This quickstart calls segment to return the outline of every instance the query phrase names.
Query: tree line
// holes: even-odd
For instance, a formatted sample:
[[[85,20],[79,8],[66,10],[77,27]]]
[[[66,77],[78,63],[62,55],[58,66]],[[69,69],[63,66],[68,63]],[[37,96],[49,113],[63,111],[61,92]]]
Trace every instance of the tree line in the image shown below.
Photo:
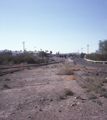
[[[101,39],[99,42],[99,47],[97,51],[95,53],[87,54],[86,57],[88,59],[102,61],[107,61],[107,40],[102,41]]]
[[[14,55],[16,56],[13,56],[11,51],[4,51],[0,53],[0,65],[16,64],[19,64],[25,62],[29,64],[37,64],[41,63],[48,62],[48,58],[45,57],[47,57],[47,53],[43,51],[41,51],[38,53],[38,57],[36,56],[34,56],[33,52],[30,53],[26,51],[23,52],[25,53],[21,53]]]

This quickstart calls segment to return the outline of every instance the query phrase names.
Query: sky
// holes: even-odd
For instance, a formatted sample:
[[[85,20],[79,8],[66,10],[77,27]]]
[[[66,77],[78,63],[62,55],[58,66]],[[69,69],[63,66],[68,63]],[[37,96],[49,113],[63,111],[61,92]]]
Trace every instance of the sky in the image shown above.
[[[89,53],[96,52],[94,51],[98,50],[98,46],[99,40],[106,40],[107,38],[107,0],[0,0],[0,50],[8,49],[9,50],[23,50],[23,42],[25,42],[25,49],[28,51],[40,50],[41,49],[45,51],[46,50],[51,51],[54,53],[58,52],[63,53],[82,52],[87,53],[87,45],[89,45]]]

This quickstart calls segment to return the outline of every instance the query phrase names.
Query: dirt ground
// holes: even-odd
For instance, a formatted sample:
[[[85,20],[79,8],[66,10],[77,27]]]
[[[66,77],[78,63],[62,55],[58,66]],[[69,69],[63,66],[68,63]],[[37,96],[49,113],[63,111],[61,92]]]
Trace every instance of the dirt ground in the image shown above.
[[[102,102],[102,106],[93,101],[88,99],[86,93],[85,89],[82,88],[79,84],[77,80],[70,80],[66,78],[70,76],[71,75],[57,75],[57,72],[62,68],[64,64],[62,63],[57,63],[59,64],[54,64],[46,66],[38,67],[34,68],[30,70],[24,69],[26,70],[22,71],[0,77],[0,84],[4,83],[8,84],[9,88],[3,89],[0,90],[0,120],[107,120],[107,98],[101,97],[97,98]],[[65,96],[62,99],[63,92],[65,88],[67,88],[71,90],[74,94],[70,96],[69,95]],[[84,68],[80,66],[77,67],[81,70],[76,72],[79,74],[83,71],[84,71]],[[70,62],[67,59],[65,65]]]

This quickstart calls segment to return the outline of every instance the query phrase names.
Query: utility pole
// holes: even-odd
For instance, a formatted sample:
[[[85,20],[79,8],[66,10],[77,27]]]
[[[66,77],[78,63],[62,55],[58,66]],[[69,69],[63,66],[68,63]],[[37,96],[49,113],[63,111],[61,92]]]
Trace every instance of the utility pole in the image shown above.
[[[81,53],[83,53],[83,48],[81,48]]]
[[[25,42],[23,42],[23,53],[25,50]]]
[[[89,54],[89,45],[87,45],[87,54]]]
[[[34,47],[35,49],[35,53],[36,51],[36,47]]]
[[[78,58],[79,56],[79,49],[78,51]]]

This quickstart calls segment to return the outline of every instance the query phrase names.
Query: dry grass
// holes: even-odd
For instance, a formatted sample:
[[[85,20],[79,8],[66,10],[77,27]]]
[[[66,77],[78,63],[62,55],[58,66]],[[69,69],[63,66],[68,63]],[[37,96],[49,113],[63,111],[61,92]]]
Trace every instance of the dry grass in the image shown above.
[[[66,76],[66,80],[76,80],[78,78],[76,76],[72,75],[67,77]]]
[[[70,90],[72,89],[66,88],[65,87],[64,91],[63,91],[65,96],[70,95],[74,95],[73,91]]]
[[[98,68],[90,67],[84,67],[88,70],[98,70]]]
[[[28,71],[29,70],[25,68],[24,71]]]
[[[71,65],[67,64],[65,64],[65,66],[59,70],[57,74],[60,75],[74,75],[74,72],[72,71],[79,71],[80,69]]]
[[[4,83],[0,85],[0,89],[9,89],[10,88],[7,83]]]
[[[96,93],[100,94],[101,98],[102,96],[106,98],[107,98],[107,90],[101,86],[103,86],[103,82],[104,84],[106,79],[97,77],[90,77],[92,78],[88,78],[85,80],[94,86],[96,87],[94,88],[92,87],[87,84],[85,84],[85,83],[81,85],[82,88],[86,88],[87,93],[88,92],[93,91]]]
[[[58,71],[57,75],[74,75],[74,72],[69,68],[63,68],[59,71]]]
[[[103,84],[102,78],[101,80],[99,77],[92,77],[90,78],[86,78],[86,81],[93,85],[97,88],[101,88],[101,87]]]
[[[76,65],[75,67],[79,68],[83,67],[81,65]]]
[[[98,97],[96,96],[92,93],[89,93],[88,96],[89,101],[90,100],[95,99]]]
[[[67,88],[66,88],[61,92],[63,93],[58,94],[56,98],[56,100],[62,100],[67,98],[67,96],[73,96],[74,94],[74,93],[71,89]]]
[[[77,68],[69,68],[73,71],[79,71],[81,69]]]

